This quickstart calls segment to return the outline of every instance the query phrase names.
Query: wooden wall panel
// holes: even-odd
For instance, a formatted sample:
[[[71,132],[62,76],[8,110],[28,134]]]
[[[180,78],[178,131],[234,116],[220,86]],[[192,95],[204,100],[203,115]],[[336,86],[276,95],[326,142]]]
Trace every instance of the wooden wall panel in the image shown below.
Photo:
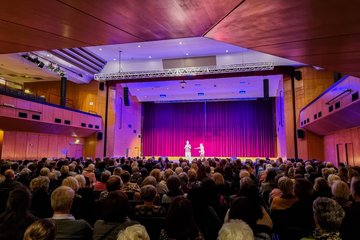
[[[15,153],[14,158],[17,159],[21,160],[26,158],[27,140],[27,133],[25,132],[16,132],[15,135]]]
[[[14,132],[4,132],[3,144],[2,153],[2,158],[5,159],[14,159],[15,153],[16,134],[15,132]]]
[[[49,151],[49,135],[47,134],[40,134],[38,139],[39,143],[38,144],[38,156],[46,157],[50,157],[51,155]]]
[[[25,155],[26,159],[38,159],[39,140],[39,134],[37,133],[28,133],[27,136],[27,146],[26,153]]]
[[[298,81],[295,80],[295,96],[296,128],[300,128],[300,110],[318,96],[326,89],[333,84],[333,73],[328,71],[318,71],[311,67],[304,67],[299,69],[302,73],[302,80]],[[291,81],[290,77],[286,76],[284,78],[284,105],[285,113],[287,157],[292,158],[295,156],[293,125],[293,119],[291,87]],[[324,158],[324,151],[321,147],[323,144],[322,138],[314,134],[306,133],[304,140],[298,139],[298,157],[305,159],[320,159]],[[318,146],[320,147],[312,147],[313,145]]]

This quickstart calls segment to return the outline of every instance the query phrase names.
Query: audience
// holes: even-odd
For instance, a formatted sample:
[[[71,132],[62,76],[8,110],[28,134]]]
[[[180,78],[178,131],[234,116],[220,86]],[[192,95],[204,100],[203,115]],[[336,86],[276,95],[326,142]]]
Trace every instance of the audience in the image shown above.
[[[192,239],[276,239],[280,240],[295,239],[346,239],[357,239],[357,228],[360,224],[359,218],[360,210],[360,168],[339,164],[339,170],[333,164],[312,160],[279,160],[261,159],[254,162],[248,159],[246,161],[214,158],[189,160],[182,159],[172,162],[167,159],[143,158],[130,158],[78,159],[66,159],[52,160],[44,158],[38,161],[0,161],[0,239],[54,239],[54,233],[56,239],[141,239]],[[24,235],[26,228],[35,221],[37,216],[42,219],[29,227]],[[143,225],[129,219],[133,217]],[[26,188],[32,191],[32,199],[29,192]]]

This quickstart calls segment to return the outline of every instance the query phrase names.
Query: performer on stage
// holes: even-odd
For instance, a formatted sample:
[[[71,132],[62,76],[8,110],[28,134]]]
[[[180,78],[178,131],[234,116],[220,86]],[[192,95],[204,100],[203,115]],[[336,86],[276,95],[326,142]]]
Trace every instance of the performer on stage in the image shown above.
[[[191,159],[191,146],[188,140],[186,142],[185,148],[184,146],[185,152],[185,158],[190,161]]]
[[[204,158],[205,156],[204,146],[201,142],[200,145],[200,146],[194,149],[199,149],[200,157],[200,158]]]

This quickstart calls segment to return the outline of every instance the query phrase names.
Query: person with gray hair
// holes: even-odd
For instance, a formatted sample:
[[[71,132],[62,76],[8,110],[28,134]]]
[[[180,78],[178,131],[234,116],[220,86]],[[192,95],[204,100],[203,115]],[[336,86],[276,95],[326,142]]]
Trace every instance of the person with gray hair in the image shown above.
[[[117,240],[135,240],[133,239],[140,240],[150,240],[150,238],[144,226],[139,224],[136,224],[128,227],[124,230],[119,233]]]
[[[54,190],[51,196],[51,205],[54,211],[54,214],[52,218],[55,223],[56,229],[56,239],[73,239],[88,240],[92,239],[92,233],[93,231],[90,225],[83,219],[75,220],[74,216],[70,214],[70,212],[75,194],[74,190],[67,186],[61,186]]]
[[[254,235],[252,230],[244,221],[237,219],[233,219],[228,222],[224,223],[218,234],[218,240],[254,240]]]
[[[314,220],[316,224],[316,228],[313,232],[310,237],[306,238],[302,238],[302,240],[316,239],[337,240],[342,240],[339,230],[343,220],[345,213],[342,207],[334,200],[330,198],[324,197],[318,197],[313,203]]]

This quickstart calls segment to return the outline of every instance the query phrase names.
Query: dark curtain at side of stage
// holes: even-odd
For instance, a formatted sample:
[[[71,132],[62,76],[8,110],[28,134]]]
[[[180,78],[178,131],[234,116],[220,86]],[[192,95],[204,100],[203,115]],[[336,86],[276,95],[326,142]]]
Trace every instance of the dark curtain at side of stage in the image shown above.
[[[213,156],[271,157],[275,157],[275,132],[273,111],[274,101],[253,100],[253,101],[198,102],[188,103],[144,103],[144,111],[142,141],[143,156],[184,156],[184,146],[187,139],[192,146],[192,153],[193,157],[198,157],[199,153],[194,148],[203,143],[205,147],[205,156]]]

